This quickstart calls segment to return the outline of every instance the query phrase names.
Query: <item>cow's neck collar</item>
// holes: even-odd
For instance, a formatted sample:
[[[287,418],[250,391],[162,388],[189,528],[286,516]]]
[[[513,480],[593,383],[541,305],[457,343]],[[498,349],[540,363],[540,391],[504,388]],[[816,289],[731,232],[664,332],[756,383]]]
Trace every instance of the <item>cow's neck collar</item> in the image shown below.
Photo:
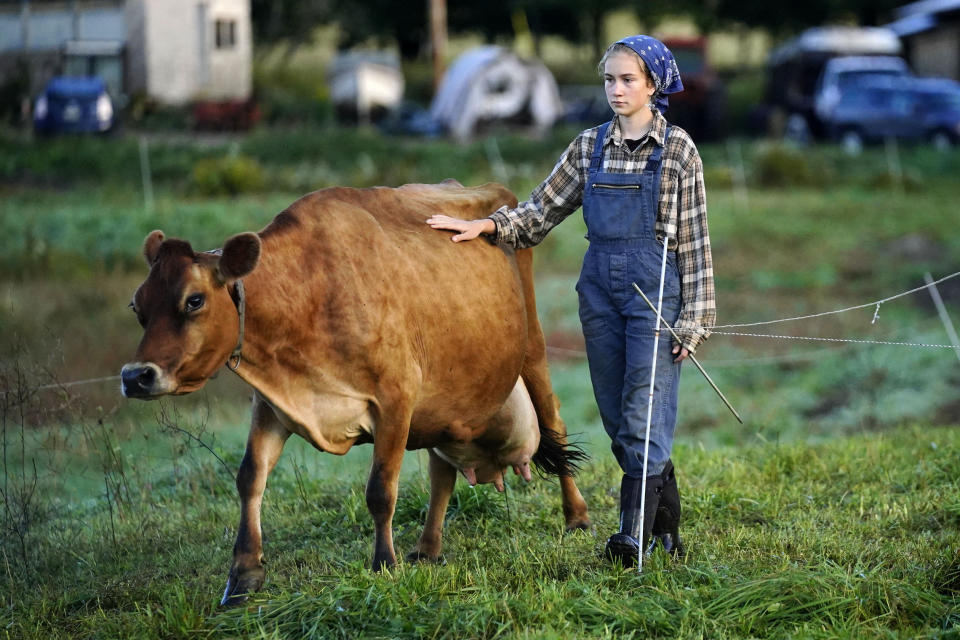
[[[242,357],[242,350],[245,322],[245,292],[242,280],[239,279],[234,282],[234,288],[231,293],[231,297],[238,311],[239,323],[238,341],[234,349],[228,359],[226,364],[232,371],[236,371],[239,367]],[[220,256],[222,255],[222,248],[218,248],[206,251],[204,253]],[[231,364],[234,360],[236,364]]]
[[[244,334],[245,320],[245,292],[242,280],[237,280],[234,284],[233,294],[231,296],[237,308],[239,320],[239,330],[237,343],[226,363],[231,370],[236,371],[239,367],[242,357],[242,350]]]

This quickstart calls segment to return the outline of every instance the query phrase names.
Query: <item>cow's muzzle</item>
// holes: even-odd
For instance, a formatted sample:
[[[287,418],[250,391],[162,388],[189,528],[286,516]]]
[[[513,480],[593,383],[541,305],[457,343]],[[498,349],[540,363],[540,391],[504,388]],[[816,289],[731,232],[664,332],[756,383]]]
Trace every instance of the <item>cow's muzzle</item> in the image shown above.
[[[121,371],[122,391],[124,397],[148,399],[170,392],[163,385],[164,375],[158,366],[152,363],[131,363],[124,366]]]

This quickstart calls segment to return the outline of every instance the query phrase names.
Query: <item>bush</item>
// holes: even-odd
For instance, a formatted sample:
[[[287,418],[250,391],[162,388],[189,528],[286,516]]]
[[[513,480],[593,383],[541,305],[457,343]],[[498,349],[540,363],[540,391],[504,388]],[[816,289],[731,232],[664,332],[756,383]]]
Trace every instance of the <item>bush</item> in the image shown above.
[[[757,185],[763,187],[806,186],[812,185],[821,177],[820,172],[816,172],[808,161],[806,155],[803,151],[781,144],[773,144],[761,148],[757,153],[754,163],[754,180]]]
[[[259,163],[253,158],[242,155],[233,155],[224,157],[201,159],[195,163],[191,176],[191,187],[199,194],[208,196],[235,195],[261,191],[265,183],[262,169]]]
[[[923,190],[925,185],[923,177],[918,172],[910,171],[896,173],[888,169],[876,173],[870,177],[866,182],[867,187],[872,189],[893,190],[900,190],[913,193],[919,192]]]
[[[187,107],[167,105],[147,96],[141,92],[137,92],[131,98],[125,112],[126,121],[134,125],[139,129],[147,131],[180,131],[189,129],[191,122],[190,111]]]
[[[280,87],[268,87],[257,91],[257,102],[263,113],[264,121],[269,124],[296,125],[310,124],[315,125],[326,125],[333,121],[333,108],[329,99],[318,97],[306,97]]]
[[[704,179],[707,189],[716,188],[722,188],[727,189],[732,187],[734,183],[734,171],[728,166],[722,166],[712,165],[704,167]]]

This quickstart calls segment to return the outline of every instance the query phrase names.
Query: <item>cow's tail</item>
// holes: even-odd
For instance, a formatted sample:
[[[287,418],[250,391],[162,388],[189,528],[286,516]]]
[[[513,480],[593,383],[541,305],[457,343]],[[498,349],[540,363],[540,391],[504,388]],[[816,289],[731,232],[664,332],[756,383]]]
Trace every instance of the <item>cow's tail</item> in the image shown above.
[[[541,475],[572,476],[578,472],[581,464],[589,458],[585,451],[578,445],[567,442],[555,430],[540,424],[540,444],[532,459],[533,464]]]

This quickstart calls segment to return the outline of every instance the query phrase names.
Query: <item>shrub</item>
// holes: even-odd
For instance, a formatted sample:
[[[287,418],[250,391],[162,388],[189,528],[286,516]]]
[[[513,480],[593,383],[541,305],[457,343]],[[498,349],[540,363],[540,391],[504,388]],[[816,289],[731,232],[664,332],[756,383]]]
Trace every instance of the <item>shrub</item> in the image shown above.
[[[707,189],[716,188],[722,188],[726,189],[732,187],[734,183],[734,171],[728,166],[713,166],[704,166],[704,179]]]
[[[757,153],[754,164],[754,180],[759,186],[768,187],[801,186],[812,185],[818,177],[802,150],[795,149],[782,144],[772,144],[761,148]]]
[[[224,157],[201,159],[195,163],[191,176],[191,186],[198,193],[209,196],[232,195],[261,191],[264,186],[263,172],[259,163],[253,158],[242,155],[232,155]]]
[[[866,182],[867,186],[872,189],[893,190],[900,190],[914,193],[922,191],[925,185],[923,177],[918,173],[914,171],[909,171],[898,173],[886,169],[876,173],[868,178]]]

